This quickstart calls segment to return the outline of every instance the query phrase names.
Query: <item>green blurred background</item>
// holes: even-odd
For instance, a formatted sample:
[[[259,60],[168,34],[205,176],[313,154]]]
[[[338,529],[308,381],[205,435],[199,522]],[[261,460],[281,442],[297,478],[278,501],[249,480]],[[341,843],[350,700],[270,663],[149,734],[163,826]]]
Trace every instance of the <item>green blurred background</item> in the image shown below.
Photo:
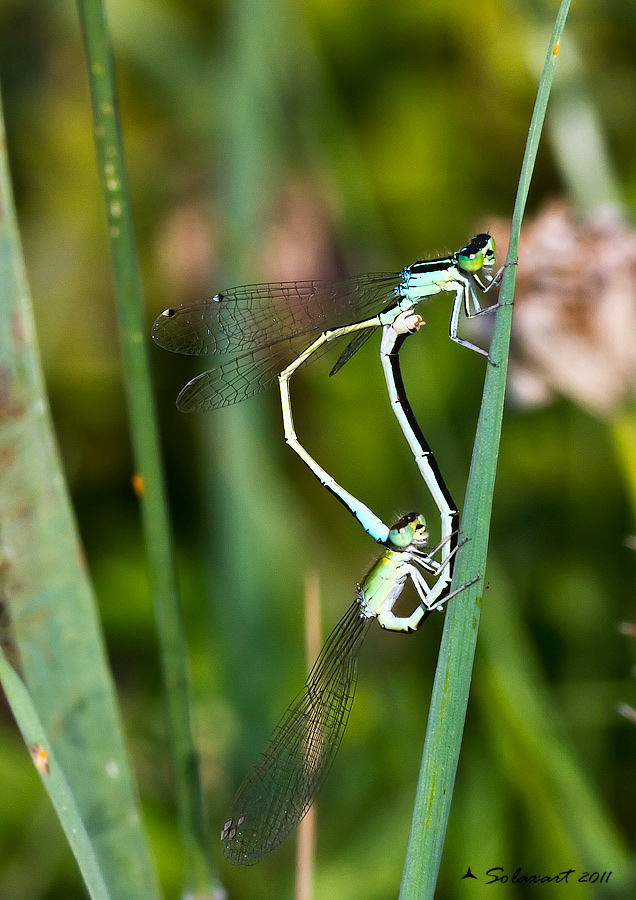
[[[237,0],[224,4],[189,0],[115,0],[106,6],[114,41],[126,150],[149,325],[161,310],[240,282],[335,276],[388,269],[453,249],[511,211],[536,84],[557,4],[454,0],[376,4],[354,0]],[[636,725],[617,715],[616,704],[636,703],[635,642],[617,631],[619,622],[635,618],[634,553],[624,542],[634,530],[634,471],[619,443],[634,416],[630,392],[599,416],[564,396],[536,409],[510,399],[504,423],[482,623],[467,727],[437,897],[443,900],[490,896],[482,882],[489,867],[547,874],[608,870],[634,850]],[[182,866],[172,803],[163,700],[145,556],[135,498],[104,226],[91,131],[90,105],[75,6],[6,0],[0,9],[0,64],[12,172],[46,375],[59,443],[99,601],[150,837],[167,897],[178,895]],[[305,676],[302,600],[306,573],[320,577],[325,635],[351,601],[356,584],[378,555],[374,544],[284,445],[276,391],[227,410],[191,418],[178,414],[173,400],[198,363],[151,348],[170,487],[195,704],[194,717],[213,835],[242,774]],[[442,618],[411,639],[372,630],[362,656],[358,694],[342,749],[319,797],[316,896],[376,899],[397,897]],[[413,508],[434,514],[388,405],[374,341],[334,379],[328,379],[329,357],[302,373],[291,386],[299,436],[324,467],[389,522]],[[620,1],[580,0],[571,12],[554,90],[578,52],[580,97],[597,113],[627,213],[636,206],[636,9]],[[0,722],[0,900],[73,900],[84,895],[73,862],[4,705]],[[485,363],[447,340],[448,303],[426,306],[426,329],[404,349],[404,376],[414,406],[455,497],[463,498]],[[233,871],[219,860],[221,880],[240,899],[292,895],[294,840],[257,868]],[[531,192],[529,216],[569,183],[546,133]],[[506,883],[487,889],[504,898],[534,897],[546,889]],[[596,888],[569,886],[567,897],[597,897]],[[460,881],[469,864],[481,882]],[[597,841],[584,828],[597,822]]]

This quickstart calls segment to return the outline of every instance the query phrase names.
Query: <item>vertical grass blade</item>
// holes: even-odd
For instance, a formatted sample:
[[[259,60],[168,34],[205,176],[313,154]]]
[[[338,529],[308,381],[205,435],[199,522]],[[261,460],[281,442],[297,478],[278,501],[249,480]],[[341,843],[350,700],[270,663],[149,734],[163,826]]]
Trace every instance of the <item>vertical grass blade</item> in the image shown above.
[[[504,273],[490,353],[497,366],[488,365],[462,520],[463,536],[469,538],[458,551],[453,583],[453,590],[478,575],[479,580],[453,600],[448,609],[433,690],[424,749],[400,893],[401,900],[433,900],[464,727],[478,627],[503,408],[516,267],[509,264]],[[520,229],[544,119],[561,37],[569,8],[569,0],[563,0],[558,12],[539,85],[523,161],[513,217],[507,263],[515,263],[517,255]]]
[[[189,687],[184,634],[181,619],[163,470],[160,458],[156,414],[153,399],[147,349],[147,334],[126,176],[117,98],[112,49],[101,0],[78,0],[91,94],[98,165],[109,235],[125,385],[135,462],[142,487],[140,492],[143,523],[150,563],[156,619],[165,684],[172,749],[176,799],[185,857],[185,891],[188,896],[211,896],[213,881],[208,840],[195,747],[191,729]]]
[[[26,687],[0,650],[0,681],[24,740],[29,749],[79,867],[85,884],[92,900],[110,900],[94,849],[65,776],[53,754],[49,741]]]
[[[159,894],[140,820],[137,798],[130,772],[112,681],[106,660],[93,591],[89,583],[53,435],[41,371],[30,300],[19,239],[5,151],[4,126],[0,108],[0,292],[2,311],[0,326],[0,593],[4,621],[10,621],[15,653],[28,690],[58,762],[67,779],[80,815],[85,822],[110,894],[120,900],[150,900]]]

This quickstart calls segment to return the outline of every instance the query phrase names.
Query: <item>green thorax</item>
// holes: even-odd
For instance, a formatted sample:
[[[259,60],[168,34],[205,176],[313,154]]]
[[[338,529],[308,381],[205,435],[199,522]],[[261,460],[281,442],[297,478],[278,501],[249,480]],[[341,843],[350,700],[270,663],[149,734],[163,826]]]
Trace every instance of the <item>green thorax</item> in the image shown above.
[[[390,530],[386,550],[369,571],[359,588],[358,595],[362,612],[369,617],[376,617],[382,612],[391,608],[401,590],[407,575],[407,567],[411,563],[415,549],[426,545],[428,538],[425,519],[421,514],[409,513],[397,522]]]
[[[495,240],[485,232],[474,237],[469,244],[449,256],[428,260],[421,260],[405,268],[401,274],[402,281],[401,294],[415,304],[420,298],[447,290],[454,290],[458,282],[465,282],[470,275],[477,273],[483,268],[490,268],[495,263]]]
[[[390,607],[395,596],[401,589],[406,576],[403,567],[407,562],[409,557],[408,551],[387,549],[368,573],[360,587],[358,595],[364,615],[371,617],[377,617],[385,608]]]

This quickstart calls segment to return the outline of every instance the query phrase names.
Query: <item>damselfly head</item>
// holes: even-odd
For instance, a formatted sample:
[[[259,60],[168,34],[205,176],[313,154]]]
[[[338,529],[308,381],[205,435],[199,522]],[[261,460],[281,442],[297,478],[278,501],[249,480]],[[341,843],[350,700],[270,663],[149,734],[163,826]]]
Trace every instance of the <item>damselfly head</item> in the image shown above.
[[[393,525],[389,532],[388,542],[397,548],[403,549],[409,546],[413,543],[424,544],[428,541],[428,533],[426,529],[426,521],[424,515],[413,512],[404,516]]]
[[[476,272],[485,267],[490,267],[494,265],[495,261],[495,243],[493,238],[487,233],[482,233],[475,236],[467,246],[458,251],[455,255],[457,263],[462,270],[469,272]]]

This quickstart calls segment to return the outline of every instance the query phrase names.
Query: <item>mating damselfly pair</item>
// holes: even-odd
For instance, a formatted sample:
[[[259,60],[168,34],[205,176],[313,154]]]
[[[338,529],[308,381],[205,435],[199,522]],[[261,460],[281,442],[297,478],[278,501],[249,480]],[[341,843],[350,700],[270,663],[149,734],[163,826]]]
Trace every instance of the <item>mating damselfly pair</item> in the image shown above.
[[[449,597],[459,520],[457,508],[405,394],[398,354],[406,338],[421,328],[422,320],[415,309],[422,300],[443,292],[454,296],[448,333],[453,341],[487,356],[487,352],[457,335],[460,313],[471,319],[496,307],[482,307],[478,295],[487,293],[500,279],[491,272],[495,259],[494,240],[487,234],[478,234],[468,245],[449,256],[419,261],[397,273],[375,273],[337,282],[311,281],[250,285],[219,292],[210,300],[165,311],[155,322],[152,336],[160,346],[178,353],[216,356],[215,366],[190,381],[179,394],[176,405],[185,412],[219,408],[253,396],[279,380],[285,439],[321,481],[386,549],[358,588],[354,602],[326,642],[301,692],[277,727],[268,746],[239,788],[221,832],[222,848],[229,863],[254,864],[281,843],[306,813],[332,762],[345,729],[355,690],[358,654],[370,621],[375,617],[384,629],[413,632]],[[296,369],[346,337],[350,339],[329,374],[335,374],[379,327],[382,331],[380,354],[391,405],[441,517],[441,540],[435,549],[426,551],[428,535],[424,518],[413,512],[391,527],[334,480],[303,447],[295,433],[289,384]],[[408,579],[412,581],[420,601],[411,617],[396,617],[392,610]]]

